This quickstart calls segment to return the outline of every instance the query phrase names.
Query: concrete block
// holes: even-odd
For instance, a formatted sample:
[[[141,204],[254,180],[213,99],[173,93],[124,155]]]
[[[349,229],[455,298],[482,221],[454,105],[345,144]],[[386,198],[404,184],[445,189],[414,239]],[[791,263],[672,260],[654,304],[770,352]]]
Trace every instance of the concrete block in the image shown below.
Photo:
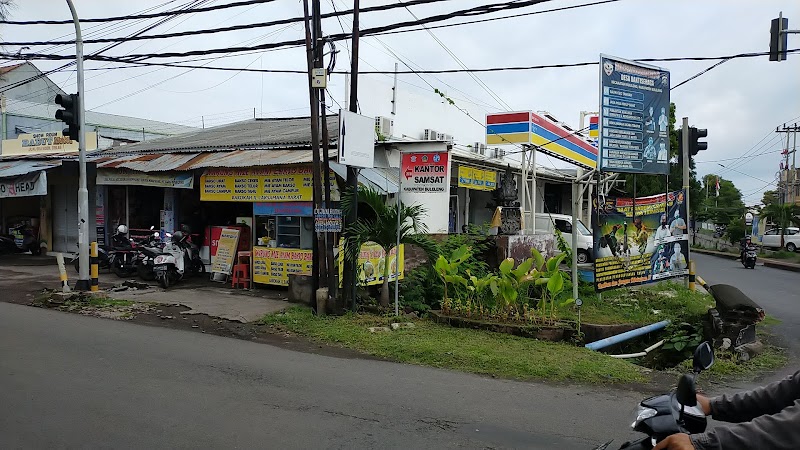
[[[397,330],[403,328],[415,328],[415,324],[410,322],[406,322],[408,323],[392,323],[390,326],[392,330]]]
[[[392,330],[388,327],[369,327],[368,330],[372,333],[385,332],[389,332]]]

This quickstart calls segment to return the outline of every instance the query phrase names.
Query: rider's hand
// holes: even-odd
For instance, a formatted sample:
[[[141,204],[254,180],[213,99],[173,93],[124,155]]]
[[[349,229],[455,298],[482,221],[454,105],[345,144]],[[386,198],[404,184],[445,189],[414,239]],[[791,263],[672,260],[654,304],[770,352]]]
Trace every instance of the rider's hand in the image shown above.
[[[709,400],[709,398],[705,396],[700,394],[696,394],[697,402],[701,409],[704,413],[707,416],[711,414],[710,398]]]
[[[694,447],[688,434],[678,433],[669,436],[657,444],[652,450],[694,450]]]

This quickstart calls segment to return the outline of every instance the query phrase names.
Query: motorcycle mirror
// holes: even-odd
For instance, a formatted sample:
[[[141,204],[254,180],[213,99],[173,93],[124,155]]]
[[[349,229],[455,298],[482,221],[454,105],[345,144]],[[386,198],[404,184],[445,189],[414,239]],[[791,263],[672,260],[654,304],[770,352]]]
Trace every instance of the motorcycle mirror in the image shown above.
[[[151,225],[149,229],[150,231],[154,230],[154,226]]]
[[[707,341],[700,344],[694,352],[693,361],[693,368],[696,374],[713,366],[715,359],[711,345]]]
[[[676,392],[676,398],[681,405],[688,406],[696,406],[697,402],[696,395],[695,377],[691,374],[685,374],[680,378]]]

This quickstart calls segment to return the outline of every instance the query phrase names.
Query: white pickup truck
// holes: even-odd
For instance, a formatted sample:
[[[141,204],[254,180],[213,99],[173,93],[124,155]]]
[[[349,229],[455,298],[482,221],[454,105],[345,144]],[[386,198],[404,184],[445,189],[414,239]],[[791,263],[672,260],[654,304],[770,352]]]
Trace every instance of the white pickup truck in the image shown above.
[[[800,228],[796,227],[787,227],[784,236],[784,248],[790,252],[794,252],[800,249]],[[779,228],[767,229],[762,238],[762,246],[770,248],[781,248],[781,234]]]

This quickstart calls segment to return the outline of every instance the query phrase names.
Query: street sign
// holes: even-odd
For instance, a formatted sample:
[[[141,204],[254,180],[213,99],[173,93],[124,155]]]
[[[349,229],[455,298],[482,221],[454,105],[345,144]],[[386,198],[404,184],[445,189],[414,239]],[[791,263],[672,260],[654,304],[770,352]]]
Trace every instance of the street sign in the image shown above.
[[[339,163],[345,165],[366,168],[374,168],[375,125],[375,121],[373,118],[361,115],[348,111],[340,109],[339,116],[339,138],[338,142],[339,158]]]
[[[447,152],[416,152],[414,153],[403,153],[401,167],[401,188],[403,193],[434,193],[449,192],[449,178],[448,174],[449,164]]]
[[[337,233],[342,231],[342,209],[314,209],[314,218],[315,232],[322,233]]]
[[[599,132],[600,171],[639,173],[669,174],[669,151],[670,73],[664,69],[601,54],[600,69],[600,109]]]

